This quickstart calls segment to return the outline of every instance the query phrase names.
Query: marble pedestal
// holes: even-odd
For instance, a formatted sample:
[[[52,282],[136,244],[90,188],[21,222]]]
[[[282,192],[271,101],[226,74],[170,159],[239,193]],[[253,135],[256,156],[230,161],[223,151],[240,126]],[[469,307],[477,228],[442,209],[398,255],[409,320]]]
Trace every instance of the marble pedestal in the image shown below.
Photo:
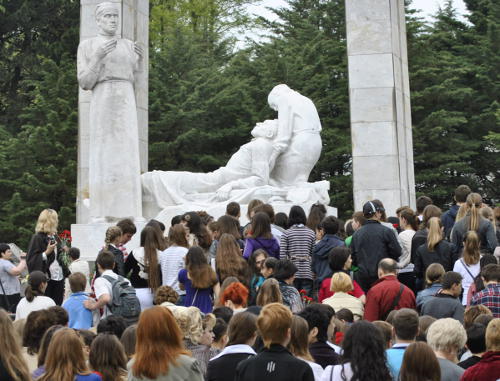
[[[97,223],[93,224],[71,224],[72,246],[80,249],[81,257],[82,260],[95,261],[97,255],[104,245],[105,235],[107,228],[116,224],[111,223]],[[135,222],[137,229],[136,233],[129,242],[125,245],[129,253],[135,248],[140,247],[140,233],[146,224],[146,222]]]

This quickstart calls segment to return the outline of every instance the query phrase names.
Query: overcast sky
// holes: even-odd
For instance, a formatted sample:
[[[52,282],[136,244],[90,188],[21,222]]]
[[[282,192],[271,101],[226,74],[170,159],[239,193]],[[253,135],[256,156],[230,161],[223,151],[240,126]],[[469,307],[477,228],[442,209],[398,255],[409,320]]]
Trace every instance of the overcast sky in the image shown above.
[[[413,0],[412,4],[412,8],[419,9],[421,10],[421,15],[426,18],[431,19],[430,15],[434,14],[437,10],[439,6],[444,6],[445,0]],[[250,12],[262,16],[269,18],[274,19],[275,15],[267,10],[266,7],[281,7],[287,4],[285,0],[262,0],[259,5],[250,6],[249,8]],[[464,14],[466,10],[465,5],[462,0],[453,0],[454,5],[457,10],[459,14]]]

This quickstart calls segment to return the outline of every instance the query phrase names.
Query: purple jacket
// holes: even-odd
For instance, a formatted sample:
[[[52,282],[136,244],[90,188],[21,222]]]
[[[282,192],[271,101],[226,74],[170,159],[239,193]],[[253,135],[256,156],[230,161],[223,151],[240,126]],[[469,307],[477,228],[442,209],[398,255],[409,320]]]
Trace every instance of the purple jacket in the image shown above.
[[[279,243],[276,238],[272,237],[273,238],[245,238],[245,245],[243,254],[243,258],[248,259],[254,251],[258,249],[262,249],[266,251],[269,256],[279,259],[280,248]]]

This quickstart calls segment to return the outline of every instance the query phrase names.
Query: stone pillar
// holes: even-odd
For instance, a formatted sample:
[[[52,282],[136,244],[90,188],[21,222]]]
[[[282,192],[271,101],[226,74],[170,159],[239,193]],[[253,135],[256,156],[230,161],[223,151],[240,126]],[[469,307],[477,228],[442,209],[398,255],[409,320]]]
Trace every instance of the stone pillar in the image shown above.
[[[415,192],[411,116],[406,37],[404,0],[346,0],[346,20],[351,128],[352,142],[354,200],[356,210],[361,210],[363,203],[371,199],[380,199],[384,204],[388,215],[394,215],[396,208],[405,204],[415,208]]]
[[[148,47],[149,12],[149,0],[106,0],[116,3],[120,13],[120,26],[116,36],[139,42],[144,50],[144,69],[136,76],[135,87],[139,132],[139,142],[141,166],[141,173],[147,172],[148,166]],[[77,203],[77,224],[85,224],[90,222],[88,206],[89,192],[89,109],[91,92],[82,90],[79,86],[79,125],[78,148]],[[97,25],[95,21],[95,6],[104,0],[80,0],[80,41],[97,36]]]

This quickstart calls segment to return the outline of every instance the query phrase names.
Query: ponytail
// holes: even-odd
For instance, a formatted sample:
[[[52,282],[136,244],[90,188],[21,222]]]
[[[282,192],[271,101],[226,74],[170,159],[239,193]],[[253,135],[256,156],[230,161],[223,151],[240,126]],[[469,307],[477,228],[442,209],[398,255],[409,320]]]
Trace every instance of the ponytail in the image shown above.
[[[36,296],[44,295],[42,291],[40,291],[40,287],[43,283],[47,283],[48,279],[44,273],[40,271],[33,271],[29,276],[28,284],[25,291],[25,297],[28,302],[32,302]]]
[[[106,231],[105,240],[106,248],[110,244],[117,238],[121,236],[123,234],[121,228],[117,226],[110,226]]]
[[[477,193],[472,193],[467,196],[466,202],[469,215],[468,226],[468,230],[473,231],[478,231],[479,227],[479,224],[481,217],[479,213],[479,209],[480,209],[482,204],[482,200],[481,196]]]
[[[427,226],[429,230],[427,238],[427,247],[430,252],[434,251],[436,245],[443,239],[442,232],[441,228],[442,228],[441,220],[437,217],[433,217],[428,220]]]
[[[462,255],[464,261],[468,266],[473,265],[478,263],[480,259],[480,245],[479,238],[476,232],[471,230],[465,234],[464,241],[464,247]]]
[[[37,290],[32,288],[32,286],[28,284],[28,285],[25,290],[25,297],[28,302],[32,302],[37,295],[38,297],[41,293]]]

